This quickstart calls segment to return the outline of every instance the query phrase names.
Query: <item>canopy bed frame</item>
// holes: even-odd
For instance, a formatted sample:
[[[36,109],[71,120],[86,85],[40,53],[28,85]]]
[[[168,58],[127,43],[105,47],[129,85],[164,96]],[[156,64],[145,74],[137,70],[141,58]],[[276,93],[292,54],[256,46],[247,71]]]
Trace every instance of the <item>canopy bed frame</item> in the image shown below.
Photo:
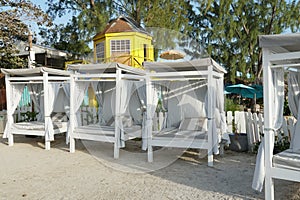
[[[44,67],[37,67],[39,68],[21,69],[0,69],[5,75],[7,106],[7,121],[4,133],[3,138],[8,138],[8,143],[10,147],[14,144],[13,135],[26,135],[45,136],[45,149],[50,150],[50,142],[54,140],[54,135],[60,133],[67,132],[67,117],[60,116],[59,119],[53,116],[53,110],[60,113],[65,115],[69,114],[64,110],[69,106],[65,102],[69,102],[68,97],[69,85],[69,72],[62,70]],[[25,85],[27,85],[30,91],[31,98],[34,103],[34,111],[38,113],[37,117],[37,121],[21,122],[14,123],[13,115],[20,101]],[[60,98],[68,98],[66,100],[57,101],[59,93],[64,96]]]
[[[225,113],[224,108],[223,81],[226,70],[210,58],[204,58],[195,60],[179,62],[144,62],[144,66],[147,71],[146,77],[147,97],[147,126],[146,133],[148,137],[148,161],[153,162],[153,146],[167,147],[184,148],[206,149],[208,154],[208,165],[213,167],[213,153],[218,153],[218,146],[223,133],[226,129]],[[163,106],[167,111],[167,117],[161,131],[153,131],[153,118],[159,99],[158,94],[160,94]],[[158,91],[163,88],[163,91]]]
[[[70,84],[71,88],[70,109],[70,152],[75,152],[75,139],[91,140],[112,143],[114,144],[114,158],[119,158],[119,149],[125,146],[125,141],[131,139],[138,137],[142,137],[143,112],[142,108],[143,97],[140,96],[138,86],[144,82],[145,71],[117,63],[107,63],[105,64],[91,64],[69,65],[68,68],[72,72]],[[98,109],[98,120],[97,124],[81,125],[79,109],[86,91],[89,86],[92,86],[99,106]]]
[[[283,34],[281,35],[263,35],[259,36],[259,44],[262,49],[262,54],[263,58],[262,63],[263,67],[264,99],[264,137],[258,151],[255,170],[252,187],[257,190],[261,191],[263,188],[263,181],[265,184],[265,199],[274,199],[274,179],[279,179],[300,182],[300,120],[297,121],[294,129],[294,133],[291,133],[290,138],[290,149],[284,151],[278,154],[273,155],[275,136],[282,125],[283,119],[284,93],[284,78],[287,77],[288,89],[288,100],[290,109],[295,118],[300,119],[300,43],[300,34]],[[288,76],[284,76],[287,72]]]

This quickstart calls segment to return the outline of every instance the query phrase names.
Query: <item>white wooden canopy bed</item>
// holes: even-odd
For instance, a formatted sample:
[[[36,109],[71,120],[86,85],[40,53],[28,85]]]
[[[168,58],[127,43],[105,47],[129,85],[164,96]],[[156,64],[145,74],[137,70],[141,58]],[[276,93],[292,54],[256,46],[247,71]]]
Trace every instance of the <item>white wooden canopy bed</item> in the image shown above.
[[[265,35],[259,36],[259,43],[263,53],[263,57],[264,93],[264,137],[258,151],[254,176],[252,185],[253,189],[260,191],[263,189],[263,183],[265,183],[265,199],[274,199],[274,179],[279,179],[300,182],[300,120],[297,121],[294,129],[294,133],[291,133],[290,149],[284,151],[273,156],[274,138],[278,130],[282,126],[283,118],[284,96],[284,81],[285,73],[287,73],[288,93],[288,101],[291,112],[298,120],[300,116],[300,34],[283,34],[281,35]]]
[[[218,153],[218,146],[221,139],[222,135],[226,129],[226,123],[224,107],[224,97],[223,93],[225,68],[218,65],[212,58],[204,58],[195,60],[180,62],[144,62],[144,66],[148,73],[146,74],[147,96],[147,126],[146,133],[148,137],[148,161],[153,162],[153,146],[185,148],[206,149],[208,153],[208,165],[213,167],[213,153]],[[162,106],[167,114],[160,131],[152,131],[153,119],[159,98],[158,93],[160,96]]]
[[[68,111],[64,109],[68,108],[69,96],[69,72],[62,70],[55,69],[44,67],[37,67],[39,68],[23,69],[1,69],[1,73],[5,73],[7,106],[7,122],[3,137],[8,139],[9,146],[13,146],[13,135],[17,134],[24,135],[45,136],[45,149],[50,150],[50,142],[54,140],[54,135],[57,134],[67,132],[68,124]],[[34,110],[37,114],[37,121],[21,122],[14,123],[13,114],[17,107],[21,98],[25,86],[26,84],[30,92],[30,95],[34,105]]]
[[[143,104],[146,94],[142,95],[142,91],[139,90],[140,85],[144,83],[144,78],[145,72],[142,70],[118,63],[107,63],[104,64],[69,65],[67,68],[73,72],[71,76],[70,124],[70,152],[75,152],[75,139],[89,140],[107,142],[114,144],[114,158],[119,158],[119,149],[125,146],[125,141],[137,137],[142,138],[143,118]],[[84,95],[88,87],[92,87],[98,103],[98,120],[97,124],[91,124],[83,126],[81,122],[79,109],[84,97]]]

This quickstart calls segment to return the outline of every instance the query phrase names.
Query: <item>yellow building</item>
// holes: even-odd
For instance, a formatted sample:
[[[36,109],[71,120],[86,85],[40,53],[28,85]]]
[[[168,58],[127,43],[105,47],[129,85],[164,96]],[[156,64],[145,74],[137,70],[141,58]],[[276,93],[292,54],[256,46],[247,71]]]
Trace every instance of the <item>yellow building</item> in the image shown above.
[[[143,61],[154,61],[154,54],[151,35],[145,31],[145,29],[140,26],[133,20],[127,17],[121,16],[116,19],[111,20],[103,31],[95,35],[93,39],[94,47],[94,63],[113,62],[117,62],[135,67],[141,67]]]

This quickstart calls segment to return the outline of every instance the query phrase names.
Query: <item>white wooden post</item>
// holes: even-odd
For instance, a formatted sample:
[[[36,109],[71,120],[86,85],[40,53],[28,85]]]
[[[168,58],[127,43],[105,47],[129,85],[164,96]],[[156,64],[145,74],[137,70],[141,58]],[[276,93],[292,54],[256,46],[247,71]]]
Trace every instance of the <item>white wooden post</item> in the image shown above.
[[[159,131],[162,130],[164,123],[164,113],[163,112],[159,112],[158,118],[159,124]]]
[[[272,157],[273,155],[270,142],[273,141],[274,133],[270,128],[272,128],[272,106],[273,106],[270,102],[272,99],[270,92],[272,88],[271,89],[272,76],[272,72],[270,67],[270,63],[267,57],[271,54],[270,53],[268,49],[263,49],[263,70],[264,78],[263,76],[264,84],[264,116],[265,114],[264,124],[266,129],[264,133],[264,137],[265,161],[265,173],[266,171],[265,178],[265,199],[269,200],[273,200],[274,198],[274,182],[272,178],[271,170],[272,166]]]
[[[9,80],[10,76],[9,75],[5,75],[6,91],[6,95],[7,109],[11,109],[12,105],[11,104],[12,88],[12,86]],[[14,142],[13,134],[11,132],[8,136],[8,144],[9,146],[13,146]],[[7,119],[12,119],[12,122],[10,123],[13,123],[13,115],[14,111],[10,112],[7,112]]]
[[[115,115],[115,135],[114,152],[114,158],[117,159],[119,158],[119,152],[120,146],[119,148],[120,136],[120,128],[118,125],[118,123],[120,119],[120,85],[118,84],[121,84],[121,69],[117,68],[116,69],[116,92]]]
[[[258,120],[259,126],[259,135],[257,137],[257,142],[260,142],[261,141],[261,137],[264,133],[264,119],[262,114],[260,113],[258,114],[259,122]]]
[[[229,133],[233,133],[233,125],[232,127],[233,120],[232,111],[228,111],[227,114],[227,132]]]
[[[48,112],[49,108],[48,110],[49,104],[48,102],[49,98],[48,94],[49,86],[48,77],[48,73],[44,72],[43,75],[43,79],[44,95],[44,110],[45,118],[44,116],[45,128],[45,134],[46,132],[46,121],[47,117],[50,117],[50,113]],[[47,140],[46,133],[45,136],[45,148],[46,150],[50,150],[50,140]]]
[[[75,140],[73,135],[74,127],[75,116],[74,103],[75,84],[75,79],[74,75],[71,75],[70,78],[70,122],[69,139],[70,144],[69,149],[70,153],[74,153],[75,151]]]
[[[208,140],[208,166],[213,166],[213,133],[213,127],[214,119],[213,104],[216,102],[212,102],[212,100],[211,98],[214,94],[214,87],[212,73],[213,75],[213,66],[209,65],[211,66],[208,66],[208,89],[207,94],[209,99],[208,102],[208,117]]]
[[[146,119],[147,141],[148,146],[147,148],[148,162],[153,162],[153,156],[152,139],[152,118],[150,110],[151,104],[150,104],[152,96],[152,89],[151,91],[152,84],[149,75],[146,75],[146,92],[147,106],[146,115]]]

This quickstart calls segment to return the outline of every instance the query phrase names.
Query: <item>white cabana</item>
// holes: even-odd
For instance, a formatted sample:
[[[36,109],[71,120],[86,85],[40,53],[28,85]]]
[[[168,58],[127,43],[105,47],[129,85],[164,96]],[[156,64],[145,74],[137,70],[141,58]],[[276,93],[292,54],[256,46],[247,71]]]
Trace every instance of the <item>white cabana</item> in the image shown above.
[[[92,140],[113,143],[114,145],[114,158],[119,158],[119,149],[125,146],[125,141],[131,139],[138,137],[142,137],[143,113],[143,104],[145,96],[139,94],[139,85],[144,82],[145,71],[117,63],[107,63],[105,64],[95,64],[69,65],[68,69],[74,72],[71,76],[71,90],[70,111],[71,115],[70,120],[70,152],[75,152],[75,139]],[[92,87],[98,103],[98,120],[97,124],[91,124],[83,126],[81,122],[79,109],[82,103],[83,99],[88,87]]]
[[[300,182],[300,121],[298,120],[296,124],[294,133],[291,133],[290,149],[284,151],[273,156],[274,138],[278,130],[282,126],[283,118],[284,94],[284,72],[288,73],[288,100],[290,109],[295,118],[300,119],[300,108],[299,110],[300,101],[300,34],[283,34],[281,35],[265,35],[259,36],[259,43],[263,53],[263,58],[264,92],[264,137],[258,151],[255,170],[252,187],[257,190],[261,191],[263,187],[263,182],[265,182],[265,199],[274,199],[274,179],[281,179]]]
[[[3,137],[8,138],[8,142],[11,147],[13,144],[13,134],[45,136],[45,147],[48,151],[50,148],[50,141],[54,140],[54,135],[60,133],[67,132],[67,117],[68,111],[64,110],[69,106],[64,102],[69,102],[66,92],[69,86],[69,72],[61,70],[43,67],[37,67],[39,68],[27,69],[1,69],[1,73],[5,73],[7,106],[7,122]],[[13,115],[19,103],[25,85],[27,85],[32,99],[34,103],[34,111],[38,113],[37,117],[37,121],[23,122],[14,123]]]
[[[153,162],[153,146],[202,149],[206,149],[208,153],[208,165],[213,167],[213,153],[218,153],[218,146],[222,136],[226,129],[223,88],[224,86],[224,74],[227,71],[210,58],[179,62],[144,62],[144,66],[148,72],[146,75],[147,95],[147,126],[146,133],[148,137],[148,161]],[[163,109],[167,111],[165,122],[159,131],[152,131],[153,117],[160,98]]]

